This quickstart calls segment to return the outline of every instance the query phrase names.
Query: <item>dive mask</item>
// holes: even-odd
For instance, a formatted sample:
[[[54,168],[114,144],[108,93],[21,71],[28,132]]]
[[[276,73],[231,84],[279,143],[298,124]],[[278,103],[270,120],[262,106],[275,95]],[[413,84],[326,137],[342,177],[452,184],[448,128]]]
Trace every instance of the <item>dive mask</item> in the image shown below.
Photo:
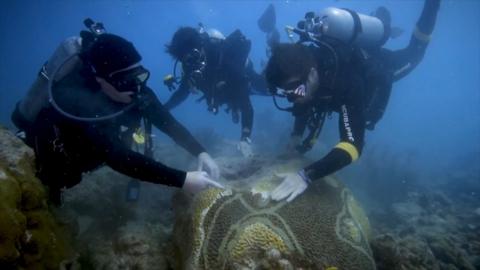
[[[144,85],[150,76],[150,72],[142,66],[140,65],[134,67],[130,67],[124,70],[120,70],[112,73],[108,76],[108,80],[117,90],[122,92],[129,91],[138,91],[140,87]]]

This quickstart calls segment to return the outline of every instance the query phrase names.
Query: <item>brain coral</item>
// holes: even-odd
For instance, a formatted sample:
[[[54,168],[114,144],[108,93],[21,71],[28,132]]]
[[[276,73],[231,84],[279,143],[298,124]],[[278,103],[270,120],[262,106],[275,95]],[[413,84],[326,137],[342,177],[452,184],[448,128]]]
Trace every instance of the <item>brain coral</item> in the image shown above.
[[[281,252],[281,260],[287,260],[292,266],[307,269],[332,269],[367,270],[376,268],[369,245],[369,227],[368,220],[348,189],[332,176],[314,182],[303,194],[290,203],[266,201],[258,194],[246,191],[223,191],[216,189],[211,189],[201,194],[188,203],[182,213],[178,214],[173,237],[173,268],[178,269],[240,269],[245,266],[251,269],[270,268],[261,261],[271,249]],[[264,189],[266,183],[257,183]]]

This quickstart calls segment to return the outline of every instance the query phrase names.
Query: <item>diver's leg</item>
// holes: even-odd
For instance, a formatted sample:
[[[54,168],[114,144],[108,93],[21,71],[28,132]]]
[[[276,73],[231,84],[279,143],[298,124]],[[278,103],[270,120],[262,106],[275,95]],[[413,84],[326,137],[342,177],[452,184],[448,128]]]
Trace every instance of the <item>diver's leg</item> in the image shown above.
[[[420,17],[417,23],[414,31],[411,37],[410,42],[407,48],[393,52],[390,61],[392,63],[394,72],[393,77],[394,81],[401,79],[412,71],[420,62],[422,60],[431,37],[435,24],[440,4],[440,0],[426,0]]]
[[[247,93],[243,95],[242,96],[240,101],[241,123],[242,127],[241,138],[243,140],[248,138],[249,139],[251,135],[252,131],[254,114],[253,106],[252,105],[248,93]]]

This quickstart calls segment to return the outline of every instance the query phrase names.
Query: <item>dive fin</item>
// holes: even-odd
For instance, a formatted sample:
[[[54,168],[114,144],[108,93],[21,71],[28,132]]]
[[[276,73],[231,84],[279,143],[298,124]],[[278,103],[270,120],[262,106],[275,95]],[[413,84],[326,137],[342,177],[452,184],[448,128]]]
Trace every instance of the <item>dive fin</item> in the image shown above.
[[[389,11],[386,7],[383,6],[379,6],[372,15],[380,19],[385,26],[390,27],[391,23],[391,15]]]
[[[269,33],[273,31],[276,27],[276,16],[275,9],[273,5],[274,4],[269,4],[269,5],[258,20],[257,23],[259,28],[265,33]]]
[[[394,39],[400,36],[404,33],[404,30],[402,28],[398,27],[391,27],[390,38]]]

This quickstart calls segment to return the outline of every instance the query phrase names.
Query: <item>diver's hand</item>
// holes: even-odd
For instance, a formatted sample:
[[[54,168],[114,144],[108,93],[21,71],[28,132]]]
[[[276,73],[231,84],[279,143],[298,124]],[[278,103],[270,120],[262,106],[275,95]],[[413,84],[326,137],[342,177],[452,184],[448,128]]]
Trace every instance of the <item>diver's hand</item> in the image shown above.
[[[299,195],[305,191],[308,186],[308,181],[302,169],[302,171],[294,173],[290,173],[276,174],[277,177],[283,178],[282,182],[271,194],[271,198],[276,201],[279,201],[287,198],[287,202],[289,202],[296,198]]]
[[[242,140],[237,144],[237,148],[245,158],[250,158],[254,156],[252,148],[250,139],[246,138],[248,139]]]
[[[213,180],[209,178],[208,174],[206,172],[200,171],[189,171],[191,172],[187,172],[187,173],[184,184],[182,188],[184,190],[190,193],[195,194],[209,187],[215,187],[224,189],[224,186]]]
[[[203,152],[199,154],[198,159],[198,171],[204,171],[204,169],[206,169],[214,180],[218,180],[220,175],[220,170],[218,165],[217,164],[211,157],[208,153],[204,152]]]

